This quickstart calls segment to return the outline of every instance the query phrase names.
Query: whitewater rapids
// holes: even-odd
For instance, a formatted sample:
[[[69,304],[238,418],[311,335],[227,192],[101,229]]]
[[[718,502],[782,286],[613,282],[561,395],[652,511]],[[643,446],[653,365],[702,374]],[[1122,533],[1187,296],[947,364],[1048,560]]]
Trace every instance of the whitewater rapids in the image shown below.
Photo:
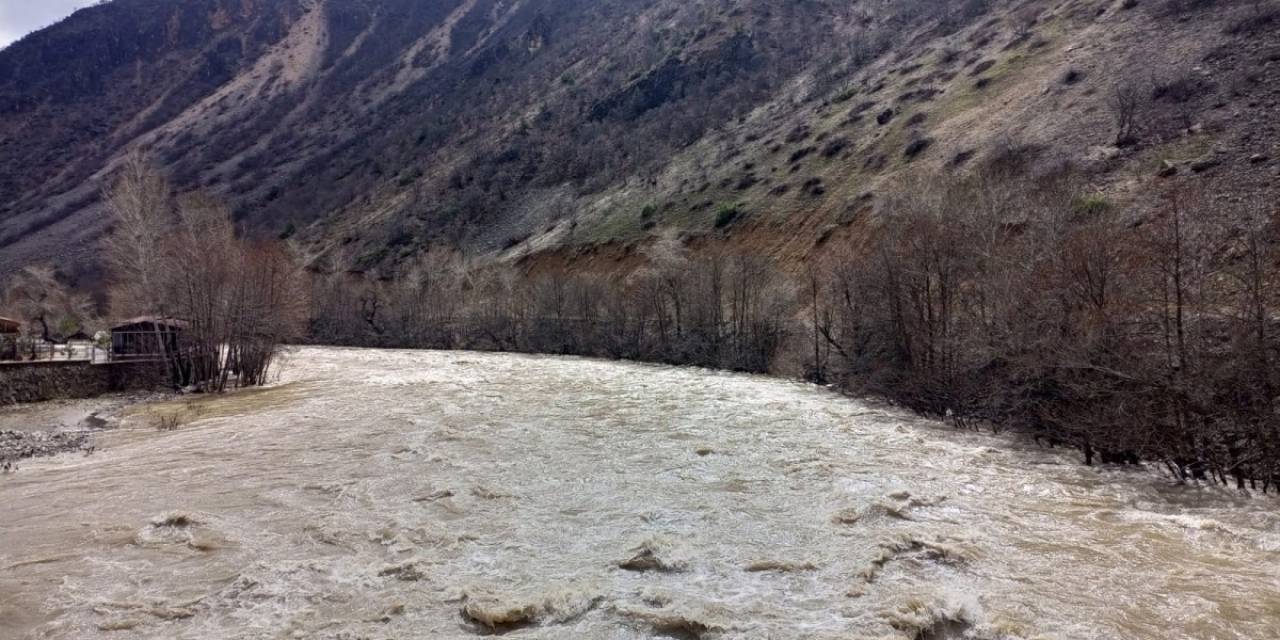
[[[26,461],[0,480],[0,638],[362,639],[467,638],[498,632],[513,638],[640,639],[958,638],[1215,640],[1280,638],[1280,508],[1275,498],[1247,497],[1221,489],[1178,488],[1150,472],[1083,468],[1065,453],[972,434],[784,380],[668,367],[511,355],[308,348],[291,353],[280,385],[265,390],[148,405],[123,415],[118,429],[97,435],[97,452]],[[154,419],[171,413],[182,421],[174,431],[157,431]]]

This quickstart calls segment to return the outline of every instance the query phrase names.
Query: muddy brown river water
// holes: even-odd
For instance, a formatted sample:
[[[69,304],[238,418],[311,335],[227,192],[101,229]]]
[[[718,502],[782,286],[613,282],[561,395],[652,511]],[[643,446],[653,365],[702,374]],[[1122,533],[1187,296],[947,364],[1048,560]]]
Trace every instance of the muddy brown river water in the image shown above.
[[[514,638],[940,638],[1280,640],[1280,503],[1216,489],[1177,488],[1152,473],[1084,468],[1063,454],[949,428],[782,380],[656,366],[493,354],[304,349],[292,355],[280,385],[266,390],[149,405],[125,412],[118,429],[98,435],[98,452],[24,462],[17,473],[0,476],[0,638],[300,638],[353,639],[471,638],[495,632]],[[182,422],[174,432],[155,429],[161,415]]]

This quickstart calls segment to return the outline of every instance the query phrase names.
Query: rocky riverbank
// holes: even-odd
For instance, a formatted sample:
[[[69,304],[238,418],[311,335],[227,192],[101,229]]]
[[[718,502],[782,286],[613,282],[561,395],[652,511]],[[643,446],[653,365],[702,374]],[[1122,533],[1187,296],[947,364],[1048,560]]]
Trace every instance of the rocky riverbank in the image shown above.
[[[82,451],[90,455],[93,451],[92,436],[88,430],[82,431],[36,431],[32,432],[0,431],[0,472],[15,472],[19,461],[30,458],[54,456],[63,453]]]
[[[94,437],[101,433],[119,427],[122,416],[130,407],[166,397],[166,394],[155,392],[131,392],[89,399],[61,400],[8,406],[0,408],[0,472],[14,472],[20,461],[78,452],[90,454],[98,447]]]

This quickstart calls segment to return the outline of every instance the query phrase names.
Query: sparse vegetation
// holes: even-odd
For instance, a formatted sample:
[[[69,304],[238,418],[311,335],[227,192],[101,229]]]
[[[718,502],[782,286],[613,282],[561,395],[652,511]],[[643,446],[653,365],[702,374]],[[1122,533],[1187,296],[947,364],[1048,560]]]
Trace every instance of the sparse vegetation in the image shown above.
[[[158,416],[156,424],[157,431],[168,432],[176,431],[180,424],[180,416],[175,414],[165,414]]]

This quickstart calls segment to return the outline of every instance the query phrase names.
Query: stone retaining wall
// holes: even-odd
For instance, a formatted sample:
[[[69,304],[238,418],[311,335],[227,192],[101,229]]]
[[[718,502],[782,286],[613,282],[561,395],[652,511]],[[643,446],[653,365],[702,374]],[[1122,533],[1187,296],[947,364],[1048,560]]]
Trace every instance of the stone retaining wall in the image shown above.
[[[154,363],[127,363],[93,364],[86,362],[31,362],[27,363],[0,363],[0,406],[60,399],[89,398],[115,391],[136,390],[159,388],[165,386],[164,371]]]

